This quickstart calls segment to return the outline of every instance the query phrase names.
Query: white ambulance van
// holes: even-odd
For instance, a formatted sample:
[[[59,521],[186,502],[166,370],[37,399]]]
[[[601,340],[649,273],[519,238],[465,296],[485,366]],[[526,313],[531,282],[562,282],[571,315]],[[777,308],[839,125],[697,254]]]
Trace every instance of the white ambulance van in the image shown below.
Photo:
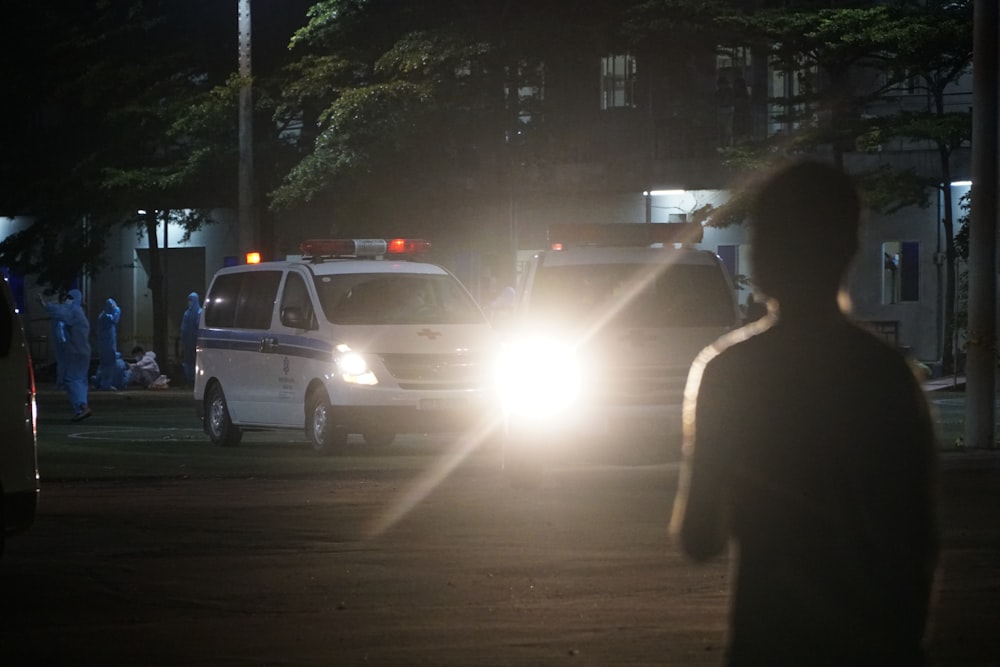
[[[701,240],[701,226],[686,224],[569,224],[549,227],[551,249],[537,253],[523,272],[501,362],[500,390],[505,414],[504,467],[514,486],[535,486],[546,466],[576,459],[585,446],[624,448],[649,439],[679,452],[682,398],[687,376],[695,356],[715,339],[741,324],[733,282],[716,254],[691,248],[689,244]]]
[[[346,444],[349,434],[359,434],[372,446],[389,446],[400,432],[464,432],[468,437],[484,439],[499,425],[494,373],[498,344],[494,330],[471,295],[455,276],[437,264],[414,261],[414,256],[429,248],[427,241],[410,239],[366,239],[358,240],[313,240],[302,243],[302,260],[269,262],[225,268],[217,271],[207,292],[198,336],[194,397],[208,437],[218,445],[236,445],[246,429],[302,429],[316,451],[329,454]]]

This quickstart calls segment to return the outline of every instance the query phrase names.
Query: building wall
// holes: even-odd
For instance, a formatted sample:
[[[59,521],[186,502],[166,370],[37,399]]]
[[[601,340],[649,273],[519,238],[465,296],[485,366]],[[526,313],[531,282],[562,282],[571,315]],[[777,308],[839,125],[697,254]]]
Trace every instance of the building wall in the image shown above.
[[[183,231],[179,226],[171,224],[165,235],[162,223],[158,229],[158,247],[167,249],[165,272],[168,318],[168,355],[176,357],[181,317],[187,306],[187,294],[196,291],[203,300],[208,285],[215,271],[223,266],[227,256],[236,257],[238,245],[238,237],[233,211],[218,209],[211,214],[215,222],[192,234],[188,241],[182,241]],[[107,297],[115,298],[122,309],[122,316],[118,331],[119,349],[125,356],[136,344],[151,350],[153,339],[152,294],[148,287],[149,275],[147,268],[149,239],[132,227],[109,237],[107,241],[107,256],[108,266],[90,279],[87,292],[88,314],[95,318]]]

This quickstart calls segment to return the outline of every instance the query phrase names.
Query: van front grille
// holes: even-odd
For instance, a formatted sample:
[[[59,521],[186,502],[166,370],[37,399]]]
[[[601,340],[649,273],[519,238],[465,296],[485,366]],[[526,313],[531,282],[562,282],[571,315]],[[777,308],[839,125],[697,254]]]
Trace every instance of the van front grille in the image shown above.
[[[689,367],[648,367],[642,368],[632,367],[619,369],[603,369],[593,389],[593,398],[596,403],[606,405],[657,405],[681,403]]]
[[[486,359],[466,354],[379,354],[384,365],[402,389],[481,389],[489,383],[492,366]]]

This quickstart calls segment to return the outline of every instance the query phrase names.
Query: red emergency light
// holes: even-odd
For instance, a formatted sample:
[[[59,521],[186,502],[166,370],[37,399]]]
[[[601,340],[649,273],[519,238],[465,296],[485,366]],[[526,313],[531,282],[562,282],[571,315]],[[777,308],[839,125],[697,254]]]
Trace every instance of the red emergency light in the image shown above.
[[[430,249],[431,245],[428,241],[421,239],[415,239],[395,238],[388,241],[388,254],[418,254],[426,252]]]
[[[686,244],[702,242],[703,230],[700,223],[685,223],[560,223],[548,225],[548,238],[552,249],[559,250],[574,246],[649,246],[655,244]]]

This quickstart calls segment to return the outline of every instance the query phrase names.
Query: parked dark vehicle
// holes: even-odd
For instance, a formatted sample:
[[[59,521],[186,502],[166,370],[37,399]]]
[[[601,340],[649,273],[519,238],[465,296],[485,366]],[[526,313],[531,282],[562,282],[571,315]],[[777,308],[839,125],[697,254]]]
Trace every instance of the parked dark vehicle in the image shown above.
[[[2,554],[6,538],[26,529],[33,523],[36,511],[39,488],[36,449],[36,411],[34,378],[26,336],[7,279],[0,281],[0,515],[4,529],[0,533],[0,554]]]

